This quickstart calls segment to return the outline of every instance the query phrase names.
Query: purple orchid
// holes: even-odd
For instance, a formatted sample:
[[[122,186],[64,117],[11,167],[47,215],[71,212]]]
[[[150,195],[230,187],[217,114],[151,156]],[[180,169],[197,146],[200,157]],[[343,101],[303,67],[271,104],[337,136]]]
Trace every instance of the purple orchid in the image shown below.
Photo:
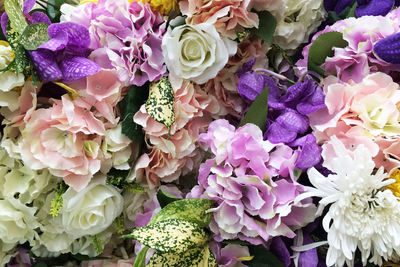
[[[379,41],[374,45],[373,50],[375,55],[381,59],[392,64],[399,65],[400,65],[400,56],[399,52],[400,46],[400,33],[396,33]]]
[[[374,16],[380,16],[378,15],[384,16],[390,12],[394,6],[399,4],[399,1],[391,0],[357,0],[357,6],[355,12],[356,16],[359,17],[371,15]]]
[[[321,149],[316,143],[316,138],[310,133],[309,120],[307,115],[325,107],[324,101],[325,97],[320,87],[313,80],[306,80],[303,82],[298,82],[287,89],[286,93],[282,95],[282,90],[278,88],[273,79],[265,75],[263,75],[251,70],[254,63],[254,59],[243,65],[243,67],[238,73],[239,78],[238,91],[243,98],[252,102],[262,91],[267,84],[269,88],[269,96],[268,101],[269,111],[266,124],[267,124],[266,131],[264,134],[264,138],[275,144],[283,143],[292,147],[300,149],[301,152],[296,164],[296,168],[303,169],[307,169],[317,164],[321,159]]]
[[[24,2],[23,9],[23,13],[25,16],[27,20],[28,24],[45,23],[50,26],[51,22],[47,15],[41,12],[37,11],[36,11],[31,14],[29,14],[36,2],[36,0],[27,0]],[[8,20],[8,16],[6,12],[4,12],[1,16],[0,20],[1,26],[4,36],[8,37],[6,32]]]
[[[35,51],[31,51],[31,57],[34,65],[40,76],[43,81],[53,81],[62,79],[65,81],[73,81],[97,73],[102,68],[86,57],[91,53],[88,48],[90,41],[89,31],[83,26],[72,22],[64,22],[50,25],[48,29],[50,40],[43,44]]]

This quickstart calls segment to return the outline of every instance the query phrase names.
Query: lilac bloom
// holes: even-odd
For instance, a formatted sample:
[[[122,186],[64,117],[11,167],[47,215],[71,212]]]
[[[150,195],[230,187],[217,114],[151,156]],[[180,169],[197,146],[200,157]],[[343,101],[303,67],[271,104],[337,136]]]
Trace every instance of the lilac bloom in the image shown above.
[[[395,4],[395,0],[357,0],[357,6],[355,12],[356,16],[359,17],[371,15],[374,16],[380,16],[378,15],[384,16],[390,12],[391,11]]]
[[[89,31],[83,26],[72,22],[64,22],[62,23],[52,24],[48,29],[50,40],[43,44],[35,51],[31,51],[31,57],[34,65],[40,76],[43,81],[53,81],[62,79],[65,81],[73,81],[97,73],[101,68],[94,62],[86,58],[90,52],[88,48],[90,41]]]

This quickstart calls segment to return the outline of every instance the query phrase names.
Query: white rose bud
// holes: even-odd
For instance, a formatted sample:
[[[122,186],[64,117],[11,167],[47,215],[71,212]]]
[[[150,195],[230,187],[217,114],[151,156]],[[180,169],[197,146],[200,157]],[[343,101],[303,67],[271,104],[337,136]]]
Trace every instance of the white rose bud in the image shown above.
[[[237,50],[237,43],[231,40],[221,37],[218,33],[214,25],[207,23],[200,23],[202,24],[192,25],[185,24],[173,28],[169,27],[167,32],[164,37],[162,43],[163,56],[170,74],[169,78],[174,88],[180,87],[183,79],[191,80],[198,84],[202,84],[215,77],[218,73],[226,64],[230,56],[235,54]],[[172,24],[182,18],[178,18],[171,23]]]
[[[76,238],[86,235],[94,235],[103,231],[113,223],[114,219],[121,214],[123,207],[123,199],[119,192],[113,186],[105,184],[105,176],[99,175],[85,188],[78,192],[70,188],[63,194],[62,223],[67,233],[72,235]]]

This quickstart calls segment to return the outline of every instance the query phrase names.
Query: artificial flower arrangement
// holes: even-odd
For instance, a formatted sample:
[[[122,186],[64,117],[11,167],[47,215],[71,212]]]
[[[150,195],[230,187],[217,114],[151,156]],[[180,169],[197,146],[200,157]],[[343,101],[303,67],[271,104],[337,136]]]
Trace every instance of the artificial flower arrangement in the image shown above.
[[[398,0],[88,0],[5,0],[1,2],[0,65],[0,113],[2,118],[0,149],[0,266],[173,266],[177,267],[216,266],[282,267],[365,266],[400,266],[400,9]]]

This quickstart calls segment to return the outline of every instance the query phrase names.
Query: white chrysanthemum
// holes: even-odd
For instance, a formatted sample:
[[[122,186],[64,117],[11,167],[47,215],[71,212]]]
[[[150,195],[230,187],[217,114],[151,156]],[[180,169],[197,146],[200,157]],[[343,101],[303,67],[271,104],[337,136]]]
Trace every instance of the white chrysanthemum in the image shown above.
[[[346,150],[344,145],[334,136],[331,141],[335,151],[336,156],[327,161],[328,168],[335,173],[325,177],[314,168],[308,171],[309,180],[315,188],[310,188],[308,193],[303,194],[302,198],[312,196],[321,197],[318,214],[330,203],[331,204],[327,213],[323,219],[323,226],[328,235],[328,241],[329,247],[326,260],[327,266],[343,266],[346,261],[348,266],[353,266],[354,256],[357,248],[361,251],[362,260],[365,265],[368,259],[375,264],[382,264],[382,258],[388,260],[400,254],[400,203],[390,190],[384,188],[394,180],[385,179],[388,175],[384,173],[383,167],[374,173],[375,165],[368,149],[362,145],[358,146],[355,151],[351,152]]]

